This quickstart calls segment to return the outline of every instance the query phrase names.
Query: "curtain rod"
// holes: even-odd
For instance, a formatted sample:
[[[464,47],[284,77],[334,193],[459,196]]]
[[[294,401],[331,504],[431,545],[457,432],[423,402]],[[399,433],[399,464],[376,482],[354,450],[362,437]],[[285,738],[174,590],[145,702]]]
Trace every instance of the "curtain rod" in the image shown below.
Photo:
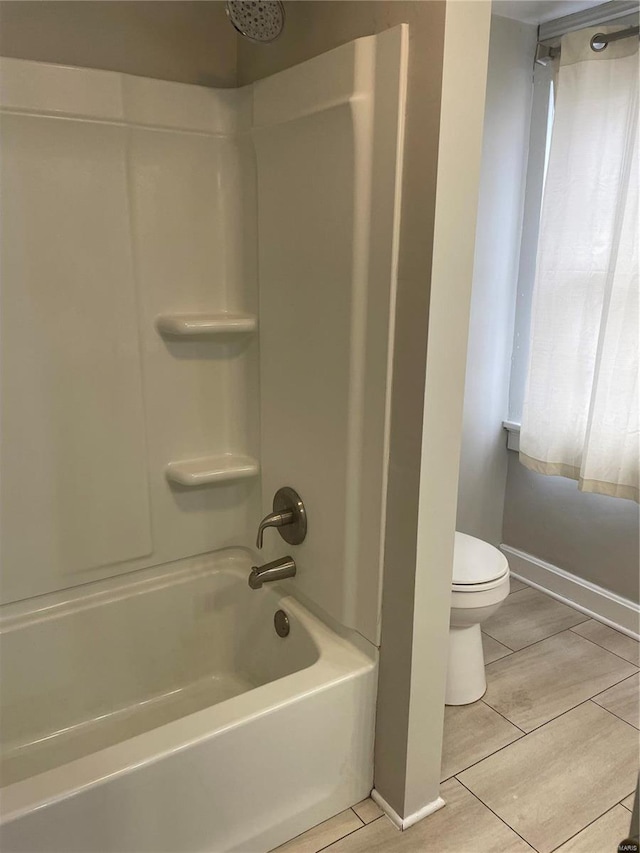
[[[581,30],[587,27],[610,26],[618,20],[620,27],[635,25],[639,22],[628,18],[637,16],[640,9],[639,0],[612,0],[595,7],[592,6],[579,12],[575,12],[540,24],[538,32],[539,41],[544,42],[561,36],[571,31]]]
[[[590,47],[595,52],[601,52],[606,49],[609,43],[632,37],[637,37],[640,33],[640,26],[633,26],[611,33],[595,33],[590,40]],[[535,61],[539,64],[544,64],[547,60],[556,58],[561,52],[560,46],[551,47],[543,42],[538,42]]]

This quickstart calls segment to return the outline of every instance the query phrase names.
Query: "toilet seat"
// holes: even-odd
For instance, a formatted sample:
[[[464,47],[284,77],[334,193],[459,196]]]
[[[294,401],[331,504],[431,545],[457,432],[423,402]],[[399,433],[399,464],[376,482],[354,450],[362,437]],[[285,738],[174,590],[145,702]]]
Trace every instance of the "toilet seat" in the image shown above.
[[[453,590],[461,592],[478,592],[492,589],[502,584],[509,571],[508,561],[502,552],[490,544],[469,535],[456,531],[455,536],[452,586]]]
[[[467,593],[471,594],[472,593],[479,594],[483,592],[492,590],[503,585],[508,578],[508,569],[502,576],[494,580],[485,583],[467,584],[458,584],[452,583],[452,592]]]

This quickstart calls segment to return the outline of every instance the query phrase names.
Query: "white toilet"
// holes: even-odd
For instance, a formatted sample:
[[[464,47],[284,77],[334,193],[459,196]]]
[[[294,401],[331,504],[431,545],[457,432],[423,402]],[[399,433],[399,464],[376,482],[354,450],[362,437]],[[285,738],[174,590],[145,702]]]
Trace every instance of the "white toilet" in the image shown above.
[[[481,540],[457,531],[455,537],[449,640],[449,653],[447,683],[445,701],[447,705],[464,705],[478,700],[486,691],[485,668],[480,625],[496,611],[509,593],[509,567],[506,557],[495,547]]]

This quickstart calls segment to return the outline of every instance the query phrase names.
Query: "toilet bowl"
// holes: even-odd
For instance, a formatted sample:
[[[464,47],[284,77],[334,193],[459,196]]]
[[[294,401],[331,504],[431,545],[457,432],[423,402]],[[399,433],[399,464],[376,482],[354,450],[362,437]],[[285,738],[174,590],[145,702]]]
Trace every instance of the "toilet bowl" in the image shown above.
[[[509,567],[506,557],[495,547],[481,540],[463,533],[455,532],[454,561],[449,636],[448,669],[445,701],[447,705],[464,705],[478,700],[486,691],[485,669],[480,625],[496,611],[509,593]]]

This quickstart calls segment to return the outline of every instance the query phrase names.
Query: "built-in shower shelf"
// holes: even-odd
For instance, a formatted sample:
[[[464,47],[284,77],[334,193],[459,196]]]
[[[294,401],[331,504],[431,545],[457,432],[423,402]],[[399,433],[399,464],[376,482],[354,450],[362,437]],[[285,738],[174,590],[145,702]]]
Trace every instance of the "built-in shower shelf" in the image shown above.
[[[169,463],[166,469],[166,476],[169,481],[186,487],[195,487],[210,484],[219,484],[254,477],[259,474],[259,463],[254,457],[232,453],[215,456],[204,457]]]
[[[156,321],[157,328],[161,334],[175,337],[224,335],[228,334],[249,333],[255,331],[257,327],[257,319],[255,315],[246,314],[220,313],[218,314],[168,314],[160,315]]]

